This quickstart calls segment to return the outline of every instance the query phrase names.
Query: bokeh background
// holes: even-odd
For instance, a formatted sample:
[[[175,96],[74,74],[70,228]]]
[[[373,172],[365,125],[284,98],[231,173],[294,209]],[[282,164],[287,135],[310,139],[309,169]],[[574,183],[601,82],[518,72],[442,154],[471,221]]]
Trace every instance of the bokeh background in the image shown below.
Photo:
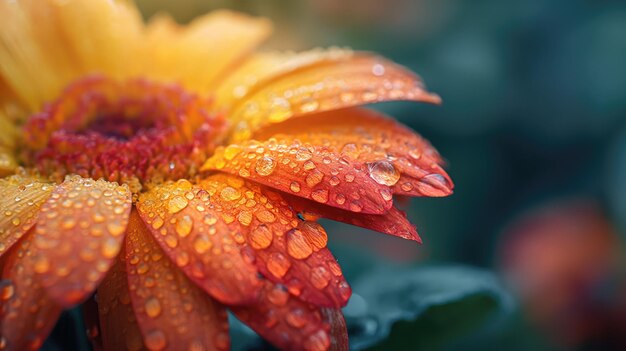
[[[455,195],[444,199],[415,199],[404,206],[410,219],[416,224],[425,242],[422,246],[343,225],[329,224],[328,229],[335,251],[356,292],[346,311],[354,349],[390,350],[626,350],[626,287],[624,251],[626,228],[626,5],[623,1],[547,0],[506,1],[496,0],[176,0],[138,0],[146,18],[163,9],[182,23],[215,8],[229,8],[273,19],[277,32],[266,48],[303,50],[321,46],[348,46],[360,50],[375,51],[418,72],[431,90],[444,97],[442,107],[396,102],[374,106],[401,120],[431,141],[449,162],[449,171],[456,183]],[[245,329],[236,329],[235,347],[244,350],[269,348]]]

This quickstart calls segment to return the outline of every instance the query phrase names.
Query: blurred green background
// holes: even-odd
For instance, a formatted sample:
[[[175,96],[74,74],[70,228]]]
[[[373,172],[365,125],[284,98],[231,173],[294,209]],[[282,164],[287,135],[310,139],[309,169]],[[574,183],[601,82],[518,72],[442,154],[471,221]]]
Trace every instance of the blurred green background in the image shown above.
[[[443,97],[442,107],[395,102],[374,106],[401,120],[431,141],[449,162],[448,169],[456,184],[455,195],[444,199],[413,199],[405,209],[424,239],[422,246],[343,225],[329,224],[328,229],[337,256],[355,289],[355,297],[346,310],[355,348],[406,349],[613,350],[626,349],[626,286],[623,255],[626,224],[626,4],[622,1],[544,0],[510,1],[488,0],[272,0],[171,1],[139,0],[139,5],[147,18],[159,10],[167,10],[181,23],[214,8],[229,8],[271,18],[276,24],[276,31],[266,48],[303,50],[319,46],[343,46],[377,52],[420,73],[429,88]],[[406,284],[385,295],[375,290],[387,283],[367,284],[384,278]],[[380,317],[390,309],[416,312],[407,316]],[[433,285],[443,287],[432,291],[433,307],[415,307],[427,299]],[[376,341],[357,345],[366,334],[383,333]],[[502,312],[496,322],[484,323],[493,310]],[[451,290],[461,292],[456,298],[436,300]],[[372,299],[378,294],[384,303],[380,314]],[[401,303],[415,297],[417,305],[401,307]],[[368,314],[377,326],[366,325],[363,315]],[[420,281],[430,269],[442,272]],[[473,286],[473,282],[493,279],[488,285]],[[478,269],[464,273],[446,272],[457,269]],[[481,301],[482,292],[497,299]],[[384,266],[389,273],[374,276]],[[386,322],[391,331],[380,332]]]
[[[626,5],[625,1],[541,0],[511,1],[489,0],[204,0],[138,0],[139,5],[146,18],[161,10],[171,13],[181,24],[215,8],[229,8],[270,18],[276,23],[275,36],[267,43],[266,48],[303,50],[319,46],[347,46],[360,50],[375,51],[414,70],[422,76],[430,90],[444,97],[442,107],[398,102],[374,106],[394,116],[430,140],[449,162],[449,171],[456,185],[454,196],[443,199],[414,199],[404,208],[424,239],[423,246],[332,222],[327,227],[335,253],[354,288],[354,296],[346,311],[353,349],[400,350],[626,350],[626,286],[624,252],[626,225]],[[269,348],[243,327],[234,327],[234,348],[260,350]]]

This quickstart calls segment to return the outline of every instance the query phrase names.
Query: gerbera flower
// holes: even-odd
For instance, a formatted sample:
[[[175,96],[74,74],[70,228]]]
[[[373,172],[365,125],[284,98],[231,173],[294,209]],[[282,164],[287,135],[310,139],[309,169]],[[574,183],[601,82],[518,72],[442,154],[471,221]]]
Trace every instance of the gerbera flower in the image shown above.
[[[0,125],[0,173],[0,247],[2,275],[0,286],[0,349],[22,350],[39,348],[62,311],[94,298],[98,312],[99,338],[104,349],[196,350],[229,348],[227,309],[278,348],[317,350],[346,348],[347,336],[341,310],[352,293],[327,245],[327,235],[316,219],[324,217],[419,241],[416,230],[393,204],[394,196],[446,196],[453,185],[441,166],[443,160],[425,140],[388,117],[354,106],[374,102],[400,99],[438,103],[440,98],[425,91],[419,78],[407,70],[375,55],[342,49],[316,50],[303,53],[252,53],[271,30],[267,21],[225,11],[211,13],[182,28],[163,15],[145,25],[133,5],[123,1],[92,0],[0,1]]]

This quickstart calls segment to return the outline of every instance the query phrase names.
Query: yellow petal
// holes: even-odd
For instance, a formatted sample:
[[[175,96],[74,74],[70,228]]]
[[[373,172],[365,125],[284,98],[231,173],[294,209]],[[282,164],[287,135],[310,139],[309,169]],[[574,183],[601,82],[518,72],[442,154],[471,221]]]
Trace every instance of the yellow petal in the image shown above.
[[[439,97],[426,91],[420,78],[408,70],[394,63],[374,55],[337,49],[332,49],[327,51],[315,51],[293,56],[261,57],[242,67],[243,72],[235,75],[241,85],[234,85],[234,80],[226,82],[218,92],[218,104],[229,111],[229,116],[233,121],[234,128],[231,141],[241,141],[249,138],[253,132],[264,126],[286,120],[292,117],[376,102],[395,100],[407,100],[440,103]],[[270,64],[276,68],[267,69]]]
[[[44,183],[35,178],[24,176],[16,175],[11,177],[0,180],[0,207],[3,211],[0,214],[0,256],[4,253],[21,237],[32,227],[36,220],[41,206],[51,193],[54,186]]]
[[[146,43],[146,58],[142,72],[153,78],[178,81],[188,88],[203,91],[213,88],[216,80],[222,79],[240,60],[244,58],[271,33],[271,23],[264,19],[254,18],[228,11],[215,11],[196,19],[187,26],[183,27],[176,24],[172,19],[165,15],[156,16],[148,25]]]
[[[141,28],[141,17],[134,7],[124,1],[92,0],[55,1],[50,0],[0,1],[0,12],[3,18],[0,22],[0,75],[21,101],[32,110],[40,109],[42,103],[53,99],[71,80],[83,75],[97,72],[115,76],[121,76],[127,69],[128,58],[136,56],[134,43]]]

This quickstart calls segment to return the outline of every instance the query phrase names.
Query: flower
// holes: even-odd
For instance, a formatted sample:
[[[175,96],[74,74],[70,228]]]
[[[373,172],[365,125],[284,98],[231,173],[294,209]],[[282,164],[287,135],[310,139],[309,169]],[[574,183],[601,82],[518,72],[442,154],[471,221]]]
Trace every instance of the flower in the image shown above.
[[[254,48],[271,32],[269,22],[225,11],[213,12],[182,28],[163,15],[144,25],[135,7],[127,1],[89,0],[20,0],[0,2],[3,20],[0,24],[0,159],[0,249],[2,273],[0,284],[0,349],[38,349],[63,310],[94,299],[97,303],[98,339],[104,349],[228,349],[229,343],[226,308],[279,349],[346,349],[347,335],[340,309],[352,293],[327,245],[327,235],[316,219],[327,218],[418,241],[416,230],[393,204],[394,196],[446,196],[453,189],[439,154],[423,138],[382,114],[355,106],[386,100],[410,100],[438,103],[440,98],[425,91],[419,78],[402,67],[375,55],[336,48],[302,53],[253,52]]]

